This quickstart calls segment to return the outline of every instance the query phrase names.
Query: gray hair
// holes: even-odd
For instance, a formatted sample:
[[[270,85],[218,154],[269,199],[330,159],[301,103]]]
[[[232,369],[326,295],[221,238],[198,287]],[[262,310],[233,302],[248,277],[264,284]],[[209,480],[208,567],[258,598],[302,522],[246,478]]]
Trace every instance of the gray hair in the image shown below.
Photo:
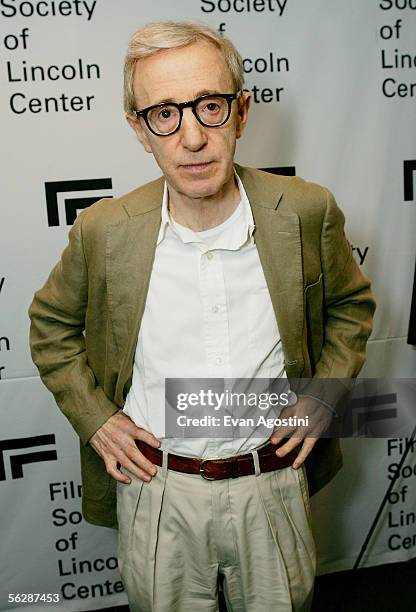
[[[124,66],[124,109],[127,114],[134,114],[135,106],[135,100],[133,88],[134,72],[137,61],[144,57],[148,57],[164,49],[172,49],[189,45],[202,39],[211,43],[222,52],[227,65],[229,69],[236,89],[243,89],[244,83],[244,75],[242,59],[232,42],[208,26],[194,22],[159,21],[149,23],[136,31],[131,38],[127,50]]]

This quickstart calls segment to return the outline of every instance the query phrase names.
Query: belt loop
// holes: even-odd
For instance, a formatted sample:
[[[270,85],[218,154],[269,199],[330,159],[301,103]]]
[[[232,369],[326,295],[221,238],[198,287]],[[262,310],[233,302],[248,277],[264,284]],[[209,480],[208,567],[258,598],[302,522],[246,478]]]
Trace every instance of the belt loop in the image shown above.
[[[162,476],[165,480],[167,476],[168,466],[168,452],[167,450],[163,450],[162,467]]]
[[[255,449],[251,451],[253,458],[255,470],[255,476],[259,476],[261,472],[260,470],[260,466],[259,462],[258,453],[256,449]]]

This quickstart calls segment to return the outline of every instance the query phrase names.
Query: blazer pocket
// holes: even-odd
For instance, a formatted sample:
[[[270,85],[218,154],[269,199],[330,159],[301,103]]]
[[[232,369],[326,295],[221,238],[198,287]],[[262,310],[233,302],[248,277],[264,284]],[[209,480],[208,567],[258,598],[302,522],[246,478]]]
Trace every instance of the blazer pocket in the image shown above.
[[[304,292],[305,296],[308,292],[309,291],[317,287],[322,286],[323,282],[322,281],[323,277],[323,273],[321,272],[317,280],[307,285],[304,290]]]
[[[309,352],[312,362],[313,369],[319,359],[324,341],[324,323],[325,319],[324,298],[323,273],[320,273],[318,279],[305,287],[304,294],[304,302],[306,322],[307,340]]]

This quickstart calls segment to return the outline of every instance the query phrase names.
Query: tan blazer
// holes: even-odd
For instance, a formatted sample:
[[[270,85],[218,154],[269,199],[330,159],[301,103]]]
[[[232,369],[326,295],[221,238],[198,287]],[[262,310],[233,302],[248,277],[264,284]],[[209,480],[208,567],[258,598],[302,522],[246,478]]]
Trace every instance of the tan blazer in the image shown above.
[[[87,441],[105,421],[122,407],[131,384],[134,353],[147,293],[160,223],[163,182],[162,177],[120,198],[99,201],[80,214],[70,231],[69,243],[45,284],[35,295],[29,311],[31,322],[30,340],[33,359],[45,384],[54,395],[57,403],[80,437],[81,464],[83,487],[83,511],[86,521],[116,528],[115,482],[107,473],[103,462]],[[255,225],[255,238],[281,336],[288,377],[343,378],[356,377],[364,362],[366,342],[370,333],[374,305],[369,282],[356,264],[343,230],[344,218],[328,189],[295,177],[282,177],[235,165],[252,207]],[[337,439],[319,441],[307,461],[309,487],[311,494],[329,481],[343,464]]]

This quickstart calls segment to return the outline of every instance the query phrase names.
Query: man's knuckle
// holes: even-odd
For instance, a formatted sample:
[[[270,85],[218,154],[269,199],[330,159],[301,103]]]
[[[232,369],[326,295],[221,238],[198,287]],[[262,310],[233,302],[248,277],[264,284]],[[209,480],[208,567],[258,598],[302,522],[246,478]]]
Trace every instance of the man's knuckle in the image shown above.
[[[134,449],[130,444],[123,449],[124,454],[130,459],[132,459]]]

